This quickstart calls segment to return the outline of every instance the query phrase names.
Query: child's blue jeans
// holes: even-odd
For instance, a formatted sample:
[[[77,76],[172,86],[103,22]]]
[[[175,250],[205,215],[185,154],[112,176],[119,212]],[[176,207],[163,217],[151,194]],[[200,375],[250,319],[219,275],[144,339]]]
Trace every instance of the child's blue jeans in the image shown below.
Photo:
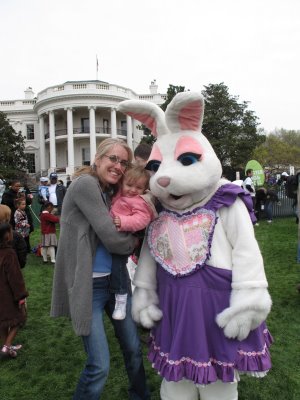
[[[109,317],[114,328],[115,334],[119,342],[122,353],[129,382],[129,398],[132,400],[147,400],[151,398],[147,387],[140,343],[136,325],[131,316],[131,296],[128,297],[126,318],[123,320],[113,320],[111,316],[114,309],[115,301],[114,295],[110,293],[109,287],[110,283],[110,275],[102,278],[97,278],[93,280],[93,307],[91,331],[89,335],[82,337],[87,358],[85,367],[81,374],[73,399],[74,400],[99,400],[109,373],[110,359],[109,349],[103,321],[104,310]]]

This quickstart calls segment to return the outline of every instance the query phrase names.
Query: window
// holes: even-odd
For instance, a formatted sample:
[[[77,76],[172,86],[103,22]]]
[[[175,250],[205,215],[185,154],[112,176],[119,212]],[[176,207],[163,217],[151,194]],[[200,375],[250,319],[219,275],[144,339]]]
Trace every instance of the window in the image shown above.
[[[127,134],[127,122],[128,121],[125,120],[121,121],[121,135],[122,135],[126,136]]]
[[[27,131],[26,138],[27,136],[27,140],[34,140],[34,124],[27,124],[26,127]]]
[[[90,165],[90,148],[82,148],[82,165]]]
[[[36,172],[35,161],[35,154],[33,153],[27,153],[26,156],[27,161],[27,165],[28,173],[34,173]]]
[[[109,123],[108,119],[103,119],[103,133],[109,133]]]
[[[81,132],[84,133],[89,133],[90,131],[90,127],[89,118],[81,118]]]

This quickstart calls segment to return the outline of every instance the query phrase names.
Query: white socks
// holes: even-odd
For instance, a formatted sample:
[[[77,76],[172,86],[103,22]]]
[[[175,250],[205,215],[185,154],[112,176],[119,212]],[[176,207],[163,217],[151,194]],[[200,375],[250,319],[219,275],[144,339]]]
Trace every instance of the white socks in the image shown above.
[[[44,262],[47,262],[47,257],[49,254],[51,261],[51,263],[55,264],[55,248],[54,246],[51,246],[47,247],[43,247],[41,248],[41,252],[43,259]]]

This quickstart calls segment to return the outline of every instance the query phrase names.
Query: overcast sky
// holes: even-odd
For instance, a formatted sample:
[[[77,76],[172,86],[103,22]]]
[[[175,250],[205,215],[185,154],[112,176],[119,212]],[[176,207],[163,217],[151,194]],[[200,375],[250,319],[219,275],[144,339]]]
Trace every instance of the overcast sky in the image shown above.
[[[99,61],[98,79],[130,88],[138,93],[148,93],[150,82],[156,79],[160,93],[165,93],[169,84],[180,85],[194,91],[202,91],[205,84],[225,82],[231,95],[239,96],[240,101],[249,101],[249,107],[259,118],[262,127],[269,131],[279,128],[300,130],[300,0],[294,0],[88,0],[0,0],[0,42],[1,46],[0,75],[0,100],[20,99],[24,97],[24,90],[30,85],[36,94],[47,87],[73,80],[96,80],[96,54]]]

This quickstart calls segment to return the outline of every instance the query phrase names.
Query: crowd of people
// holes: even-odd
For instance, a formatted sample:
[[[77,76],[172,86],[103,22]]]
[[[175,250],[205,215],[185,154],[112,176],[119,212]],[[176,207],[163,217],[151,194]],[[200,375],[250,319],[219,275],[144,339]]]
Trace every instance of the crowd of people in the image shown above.
[[[27,254],[31,253],[30,235],[34,230],[33,216],[31,212],[31,207],[33,200],[33,195],[26,184],[17,179],[11,181],[6,191],[6,182],[1,175],[0,180],[0,194],[1,198],[0,211],[0,290],[1,294],[0,311],[0,338],[1,342],[0,359],[16,358],[18,351],[22,348],[22,344],[15,344],[14,341],[18,331],[24,324],[27,318],[26,307],[26,299],[29,294],[26,288],[22,272],[27,262]],[[63,184],[57,182],[57,173],[50,173],[50,184],[47,186],[48,178],[42,176],[38,190],[38,198],[41,205],[41,211],[39,216],[41,225],[41,241],[43,262],[47,264],[47,257],[50,256],[51,263],[55,265],[55,256],[57,244],[57,240],[55,224],[59,222],[59,218],[66,189]]]
[[[266,218],[268,223],[273,223],[274,205],[282,206],[279,196],[279,192],[282,198],[288,198],[292,200],[292,210],[296,217],[296,222],[298,223],[297,199],[298,175],[289,176],[289,174],[285,171],[281,173],[278,179],[272,176],[268,176],[267,185],[265,186],[256,187],[253,178],[253,170],[249,168],[246,172],[246,177],[242,182],[242,186],[246,192],[250,194],[253,202],[253,208],[255,212],[256,220],[255,226],[258,226],[263,214]]]
[[[150,399],[150,393],[147,385],[138,330],[130,312],[132,288],[126,265],[133,254],[138,257],[145,229],[157,214],[157,206],[149,191],[150,173],[145,169],[152,147],[141,143],[133,153],[126,143],[117,139],[106,139],[100,143],[93,164],[77,171],[66,187],[54,171],[49,177],[41,177],[38,189],[38,200],[40,204],[41,252],[43,263],[55,263],[51,310],[51,317],[66,316],[71,318],[75,333],[81,337],[86,355],[86,364],[80,376],[74,395],[73,400],[99,399],[105,385],[109,371],[110,355],[102,315],[107,314],[112,324],[123,355],[129,382],[129,395],[131,399]],[[1,359],[15,358],[22,345],[13,343],[18,331],[26,321],[26,299],[28,295],[21,269],[26,265],[26,256],[31,251],[30,234],[34,229],[32,215],[30,210],[33,198],[28,187],[17,180],[11,181],[9,188],[5,191],[5,180],[0,176],[0,289],[3,294],[0,304]],[[253,170],[247,170],[242,186],[251,196],[258,223],[263,210],[269,224],[273,219],[273,203],[280,203],[276,190],[266,188],[256,189],[252,178]],[[61,226],[58,240],[56,230],[57,223]]]

